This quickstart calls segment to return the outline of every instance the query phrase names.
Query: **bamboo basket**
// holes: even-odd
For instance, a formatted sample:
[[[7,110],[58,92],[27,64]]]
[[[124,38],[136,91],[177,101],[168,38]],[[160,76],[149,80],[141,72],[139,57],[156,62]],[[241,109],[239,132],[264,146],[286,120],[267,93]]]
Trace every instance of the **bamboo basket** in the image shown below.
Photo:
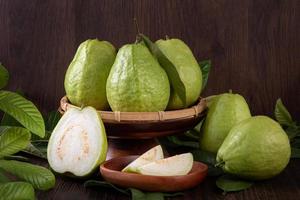
[[[102,111],[97,111],[99,112],[104,123],[105,127],[107,131],[108,137],[113,138],[122,138],[135,139],[139,138],[141,139],[150,138],[168,135],[182,132],[189,129],[193,127],[200,121],[204,114],[206,110],[206,102],[204,98],[200,98],[196,105],[189,108],[177,110],[168,111],[150,112],[124,112]],[[66,111],[71,107],[76,107],[69,102],[65,95],[60,102],[60,109],[59,109],[62,114]]]

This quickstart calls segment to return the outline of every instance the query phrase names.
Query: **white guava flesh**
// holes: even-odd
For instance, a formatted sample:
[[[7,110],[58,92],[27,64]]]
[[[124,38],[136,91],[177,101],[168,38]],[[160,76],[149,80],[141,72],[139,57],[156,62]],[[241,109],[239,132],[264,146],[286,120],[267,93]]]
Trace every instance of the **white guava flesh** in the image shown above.
[[[150,163],[154,161],[159,160],[164,158],[163,151],[160,145],[159,145],[152,148],[143,154],[128,165],[121,171],[126,172],[137,172],[137,168],[146,164]]]
[[[142,166],[137,169],[137,172],[144,175],[163,176],[176,176],[185,175],[189,173],[192,168],[193,164],[193,157],[191,153],[186,153],[178,155],[177,155],[167,158],[159,160],[157,160],[148,164]]]
[[[74,108],[69,108],[59,121],[52,134],[49,140],[47,152],[48,161],[52,169],[58,173],[64,173],[69,172],[80,177],[88,175],[94,171],[106,158],[107,148],[107,141],[105,129],[101,119],[96,110],[91,107],[86,107],[82,109]]]

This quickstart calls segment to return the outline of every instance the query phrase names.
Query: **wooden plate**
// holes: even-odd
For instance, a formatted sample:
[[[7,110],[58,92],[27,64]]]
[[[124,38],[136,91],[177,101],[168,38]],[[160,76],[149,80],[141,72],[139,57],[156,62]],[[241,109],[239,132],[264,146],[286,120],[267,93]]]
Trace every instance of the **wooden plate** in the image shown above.
[[[179,176],[155,176],[143,175],[131,173],[121,172],[121,170],[131,162],[139,156],[125,156],[123,157],[114,158],[107,161],[100,166],[100,171],[104,179],[109,182],[119,186],[128,188],[130,187],[140,189],[145,191],[168,192],[172,192],[185,190],[196,186],[203,181],[207,174],[208,166],[200,162],[194,162],[192,169],[187,175]]]
[[[206,110],[206,103],[205,99],[200,99],[197,104],[189,108],[177,110],[168,111],[150,112],[124,112],[102,111],[98,111],[100,114],[103,121],[109,138],[134,139],[146,139],[181,133],[194,127],[203,117]],[[61,99],[60,104],[60,112],[63,113],[68,110],[69,107],[76,107],[69,102],[66,96]]]

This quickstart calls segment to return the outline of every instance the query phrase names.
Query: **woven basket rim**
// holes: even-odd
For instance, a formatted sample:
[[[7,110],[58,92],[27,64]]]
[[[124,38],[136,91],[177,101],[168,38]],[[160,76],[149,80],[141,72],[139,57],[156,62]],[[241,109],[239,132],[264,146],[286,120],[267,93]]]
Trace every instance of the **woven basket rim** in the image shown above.
[[[199,98],[197,104],[188,108],[176,110],[163,111],[153,112],[131,112],[109,111],[101,111],[97,110],[100,114],[101,117],[104,122],[137,122],[135,123],[142,122],[152,122],[161,121],[178,120],[188,118],[192,118],[196,117],[201,114],[205,111],[207,107],[205,98]],[[60,103],[59,111],[63,114],[70,107],[74,107],[79,108],[79,107],[71,104],[68,100],[66,96],[65,96],[61,98]]]

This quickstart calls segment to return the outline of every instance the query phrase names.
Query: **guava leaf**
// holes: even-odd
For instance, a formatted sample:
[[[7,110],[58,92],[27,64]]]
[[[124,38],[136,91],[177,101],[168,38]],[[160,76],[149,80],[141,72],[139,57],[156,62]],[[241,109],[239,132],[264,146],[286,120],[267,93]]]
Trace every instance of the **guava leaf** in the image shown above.
[[[5,183],[0,185],[0,199],[11,200],[34,200],[35,198],[34,189],[31,184],[24,182],[8,182],[10,183]]]
[[[10,160],[0,160],[0,168],[7,172],[8,172],[16,176],[21,179],[26,181],[32,184],[32,186],[36,189],[43,190],[47,190],[55,186],[55,177],[51,171],[46,168],[28,163],[18,161]]]
[[[291,158],[300,158],[300,148],[293,148],[292,146],[291,151]]]
[[[239,191],[248,189],[249,188],[253,185],[253,182],[240,179],[231,175],[230,175],[227,174],[220,177],[216,180],[216,184],[218,188],[222,189],[225,192],[223,193]]]
[[[126,195],[130,195],[129,189],[122,189],[110,183],[104,181],[92,180],[88,180],[84,182],[84,187],[100,187],[113,189],[117,191]]]
[[[209,75],[209,73],[211,69],[211,60],[202,60],[204,61],[200,61],[199,63],[202,73],[202,92],[205,87],[206,87]]]
[[[38,145],[33,144],[33,142],[29,144],[28,145],[25,149],[22,150],[22,151],[29,154],[40,158],[47,159],[47,143],[45,143],[45,145],[41,147],[38,143]]]
[[[300,134],[300,127],[296,126],[290,126],[286,128],[285,131],[288,136],[290,140],[292,140]]]
[[[16,160],[25,162],[29,162],[29,159],[27,157],[15,155],[11,155],[9,156],[5,156],[4,159],[7,160]]]
[[[7,69],[1,64],[3,63],[0,63],[0,89],[4,88],[7,84],[9,79],[9,73]]]
[[[3,183],[11,182],[10,181],[10,179],[5,175],[3,170],[0,169],[0,184]]]
[[[278,122],[282,125],[291,126],[293,126],[293,122],[294,123],[290,114],[286,108],[283,104],[281,99],[280,98],[276,101],[275,112],[275,117]]]
[[[196,150],[191,151],[191,152],[193,155],[195,161],[199,161],[204,163],[209,164],[213,166],[216,164],[216,155],[213,153],[205,151],[198,149]]]
[[[164,196],[163,193],[155,192],[143,192],[139,190],[132,188],[130,188],[132,199],[133,200],[164,200]]]
[[[199,148],[199,142],[197,141],[198,142],[191,141],[187,141],[179,139],[177,136],[169,136],[167,137],[169,141],[176,145],[181,146],[189,147],[194,148]]]
[[[194,128],[194,130],[198,132],[198,138],[200,136],[200,132],[203,124],[205,120],[206,119],[202,119]]]
[[[200,137],[200,133],[196,130],[196,126],[194,129],[189,130],[184,133],[184,135],[191,139],[198,141],[199,141]]]
[[[0,137],[0,158],[11,155],[18,152],[23,149],[29,144],[30,140],[30,132],[26,129],[19,127],[9,127],[11,128],[4,129]]]
[[[53,131],[54,129],[61,117],[61,114],[57,111],[50,111],[48,115],[45,123],[46,127],[46,130],[49,131]]]
[[[184,84],[176,68],[172,62],[165,56],[155,43],[154,43],[146,36],[142,34],[140,34],[140,38],[141,37],[143,41],[151,52],[157,59],[160,64],[166,72],[168,76],[169,80],[173,90],[177,93],[179,97],[182,101],[185,106],[186,104],[186,89]]]
[[[18,121],[8,114],[6,113],[4,113],[0,124],[2,126],[14,126],[23,127]]]
[[[0,109],[12,116],[26,128],[32,132],[32,133],[37,135],[41,137],[45,137],[45,126],[44,121],[41,114],[33,103],[29,101],[20,95],[12,92],[2,90],[1,92],[0,90]]]

